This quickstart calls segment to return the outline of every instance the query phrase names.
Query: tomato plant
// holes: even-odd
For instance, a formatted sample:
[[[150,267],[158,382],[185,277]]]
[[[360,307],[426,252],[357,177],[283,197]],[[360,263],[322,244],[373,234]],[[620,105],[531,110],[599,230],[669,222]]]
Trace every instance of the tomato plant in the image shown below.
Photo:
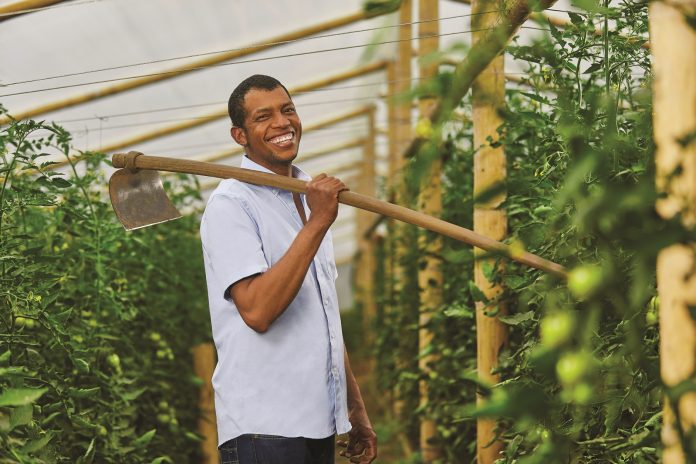
[[[104,155],[85,152],[79,167],[71,164],[69,174],[54,172],[43,154],[51,146],[66,154],[70,152],[70,135],[58,126],[22,120],[0,130],[0,406],[0,462],[126,463],[131,462],[193,462],[198,459],[197,406],[199,380],[193,374],[190,347],[209,338],[210,331],[196,217],[189,217],[153,228],[126,233],[116,221],[105,193]],[[183,177],[167,183],[177,204],[190,205],[199,198],[195,184]],[[167,414],[168,421],[158,420],[159,414]],[[165,350],[165,357],[157,357],[158,350]]]
[[[400,410],[400,420],[415,449],[419,444],[412,424],[425,416],[435,421],[444,462],[472,462],[475,456],[475,420],[480,417],[496,418],[505,448],[500,463],[598,462],[660,462],[661,383],[659,373],[655,269],[658,250],[675,242],[694,239],[695,234],[673,221],[662,221],[654,210],[655,201],[649,53],[642,45],[647,36],[647,4],[621,2],[570,13],[572,25],[562,30],[545,23],[537,40],[515,41],[505,50],[525,72],[522,84],[507,85],[503,125],[498,129],[507,155],[507,182],[497,189],[507,191],[508,242],[517,249],[525,249],[567,266],[571,273],[567,283],[502,258],[483,270],[490,281],[502,283],[507,291],[491,304],[504,304],[510,313],[499,318],[510,330],[509,342],[499,360],[500,385],[484,385],[477,379],[475,303],[486,299],[473,282],[473,252],[464,244],[446,240],[440,257],[445,281],[445,304],[428,323],[433,336],[430,346],[420,351],[411,342],[417,337],[419,292],[416,279],[419,250],[407,232],[390,233],[380,251],[386,263],[396,255],[402,268],[390,274],[388,265],[381,268],[378,300],[382,304],[376,357],[382,388],[389,389],[398,402],[417,406]],[[473,228],[473,157],[477,150],[467,117],[449,124],[437,154],[443,163],[443,218]],[[406,167],[411,199],[419,189],[419,175],[434,153],[422,152]],[[428,376],[419,370],[415,361],[426,353],[435,353]],[[417,404],[417,380],[428,382],[428,404]],[[448,86],[452,79],[442,71],[436,85],[429,85],[425,93]],[[471,107],[468,97],[460,105],[460,111],[469,116]],[[695,456],[690,437],[684,437],[684,448]],[[607,20],[613,27],[598,35]],[[476,393],[488,399],[477,405]]]

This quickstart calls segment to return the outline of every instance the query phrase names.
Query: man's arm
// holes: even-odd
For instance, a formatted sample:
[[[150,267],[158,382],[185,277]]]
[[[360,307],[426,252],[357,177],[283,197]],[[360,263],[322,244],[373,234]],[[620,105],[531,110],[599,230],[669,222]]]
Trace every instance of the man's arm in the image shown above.
[[[352,427],[349,433],[349,443],[341,442],[337,443],[348,448],[340,453],[354,462],[362,464],[368,464],[374,461],[377,456],[377,437],[367,414],[358,384],[353,374],[348,355],[347,350],[344,345],[344,361],[346,374],[347,390],[347,398],[349,417]]]
[[[260,333],[267,331],[270,326],[285,310],[296,296],[303,282],[312,261],[327,231],[336,218],[338,206],[338,193],[348,188],[339,180],[322,174],[308,183],[307,194],[307,202],[312,214],[282,258],[264,273],[248,277],[233,284],[230,288],[230,294],[242,318],[248,326]]]

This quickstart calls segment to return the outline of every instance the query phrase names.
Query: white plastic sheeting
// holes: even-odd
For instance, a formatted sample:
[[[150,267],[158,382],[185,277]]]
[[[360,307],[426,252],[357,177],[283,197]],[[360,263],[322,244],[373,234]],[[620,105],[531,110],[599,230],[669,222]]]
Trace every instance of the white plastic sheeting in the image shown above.
[[[279,35],[354,13],[362,8],[360,0],[328,1],[308,0],[74,0],[0,22],[0,103],[13,113],[109,86],[131,77],[163,72],[213,52],[241,48],[260,42],[266,43]],[[332,75],[396,54],[396,42],[369,47],[369,43],[396,41],[396,13],[362,21],[322,33],[323,37],[298,40],[230,62],[187,73],[149,85],[35,117],[61,124],[73,134],[76,150],[97,150],[112,143],[179,122],[191,120],[214,111],[226,111],[226,101],[233,87],[248,75],[259,73],[272,75],[291,87]],[[377,105],[377,123],[383,129],[387,124],[384,100],[379,97],[387,92],[385,72],[379,72],[294,96],[304,125],[370,103]],[[208,124],[119,150],[134,149],[148,154],[178,157],[197,157],[235,146],[229,135],[230,119],[222,118]],[[470,40],[469,5],[443,0],[439,2],[441,49]],[[304,134],[301,153],[365,136],[368,130],[365,117]],[[354,147],[308,162],[302,167],[313,173],[360,158],[363,150]],[[335,246],[338,261],[348,260],[355,250],[354,234],[342,233]],[[381,135],[377,140],[378,174],[385,175],[386,139]],[[221,161],[237,165],[239,157]],[[414,1],[414,18],[417,22],[417,1]],[[349,214],[348,207],[342,207],[341,216]],[[13,2],[0,0],[0,6]],[[417,23],[412,26],[417,37]],[[414,51],[419,41],[413,40]]]

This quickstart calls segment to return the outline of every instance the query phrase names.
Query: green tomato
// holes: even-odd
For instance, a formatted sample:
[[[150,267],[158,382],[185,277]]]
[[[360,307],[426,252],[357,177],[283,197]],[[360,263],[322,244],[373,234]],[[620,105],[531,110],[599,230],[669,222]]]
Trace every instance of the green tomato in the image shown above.
[[[660,304],[659,300],[659,296],[654,296],[650,300],[646,314],[646,323],[649,327],[657,324],[659,320],[659,316],[658,313]]]
[[[161,414],[157,414],[157,421],[162,424],[168,424],[171,420],[171,418],[169,414],[159,413]]]
[[[539,206],[533,210],[533,214],[539,216],[546,216],[549,212],[553,211],[553,208],[548,206]]]
[[[572,397],[574,402],[580,405],[586,405],[590,403],[594,395],[592,387],[586,382],[583,382],[576,385],[573,389],[572,393]]]
[[[571,385],[576,383],[586,375],[590,369],[591,361],[590,357],[588,354],[580,352],[565,353],[559,360],[556,366],[556,372],[558,377],[561,382],[567,385]]]
[[[602,269],[598,266],[594,265],[581,265],[571,270],[568,276],[568,287],[570,291],[576,298],[581,299],[589,297],[596,292],[602,283],[603,277]]]
[[[33,319],[20,316],[15,317],[15,325],[18,327],[23,327],[32,328],[35,326],[35,322]]]
[[[158,403],[158,408],[162,410],[168,410],[169,408],[169,403],[165,400],[163,400]]]
[[[421,138],[429,138],[433,135],[433,130],[431,121],[427,118],[421,118],[417,123],[415,129],[416,135]]]
[[[156,357],[159,359],[164,359],[167,357],[167,353],[165,350],[159,349],[156,352]]]
[[[651,299],[649,303],[649,309],[654,310],[652,311],[658,312],[660,307],[660,299],[659,295],[654,295]]]
[[[99,425],[97,428],[97,435],[103,437],[107,435],[108,434],[108,430],[102,425]]]
[[[573,313],[565,311],[550,314],[543,318],[540,325],[540,333],[542,343],[550,347],[558,347],[570,339],[575,329],[575,318]]]
[[[157,342],[161,340],[161,336],[159,333],[155,332],[151,332],[149,336],[150,340],[154,342]]]
[[[532,437],[538,440],[544,441],[548,440],[550,436],[550,432],[546,428],[542,426],[537,426],[533,431]]]
[[[119,355],[115,353],[111,354],[107,357],[107,363],[113,368],[117,370],[121,368],[121,363]]]
[[[73,337],[74,338],[72,339],[78,343],[83,343],[85,338],[80,335],[77,335]]]

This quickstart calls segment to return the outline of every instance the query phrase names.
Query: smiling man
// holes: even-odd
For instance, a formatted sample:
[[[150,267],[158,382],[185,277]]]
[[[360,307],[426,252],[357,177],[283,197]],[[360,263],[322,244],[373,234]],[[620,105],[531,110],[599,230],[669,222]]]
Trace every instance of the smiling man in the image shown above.
[[[337,217],[339,192],[348,189],[340,180],[323,174],[312,179],[292,163],[298,153],[302,131],[300,119],[287,89],[277,79],[256,74],[241,82],[230,96],[228,108],[232,123],[231,136],[246,152],[240,167],[308,180],[307,196],[268,187],[251,185],[234,180],[223,180],[209,199],[201,224],[201,231],[212,325],[218,360],[213,378],[221,463],[321,464],[334,462],[334,435],[349,432],[347,447],[343,454],[354,462],[371,463],[376,456],[376,437],[369,420],[343,344],[335,281],[337,275],[329,228]]]

